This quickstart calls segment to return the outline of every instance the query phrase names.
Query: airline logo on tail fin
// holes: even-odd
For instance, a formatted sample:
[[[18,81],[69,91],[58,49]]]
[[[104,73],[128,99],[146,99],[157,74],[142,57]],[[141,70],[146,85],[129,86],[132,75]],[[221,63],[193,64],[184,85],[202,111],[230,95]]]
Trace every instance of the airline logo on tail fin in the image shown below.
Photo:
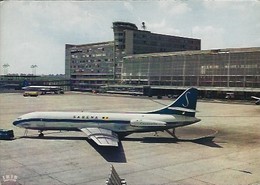
[[[185,96],[187,103],[186,105],[182,104],[184,108],[185,107],[188,107],[189,105],[189,100],[187,96],[189,96],[187,95],[191,93],[190,92],[186,92],[188,93],[185,93]]]
[[[194,117],[196,112],[196,108],[198,91],[196,88],[189,88],[184,92],[173,102],[169,105],[161,109],[156,110],[148,113],[161,114],[177,114],[181,115],[190,116]]]

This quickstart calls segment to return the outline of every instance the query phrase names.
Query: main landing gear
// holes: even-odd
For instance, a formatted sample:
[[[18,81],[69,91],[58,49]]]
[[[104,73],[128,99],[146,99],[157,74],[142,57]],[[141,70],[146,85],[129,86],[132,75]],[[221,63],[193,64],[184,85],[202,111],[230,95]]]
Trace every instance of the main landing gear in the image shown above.
[[[39,129],[39,133],[38,137],[44,137],[44,134],[42,132],[44,131],[40,130]]]
[[[169,129],[165,131],[176,139],[178,139],[178,138],[175,133],[175,128],[171,129]]]

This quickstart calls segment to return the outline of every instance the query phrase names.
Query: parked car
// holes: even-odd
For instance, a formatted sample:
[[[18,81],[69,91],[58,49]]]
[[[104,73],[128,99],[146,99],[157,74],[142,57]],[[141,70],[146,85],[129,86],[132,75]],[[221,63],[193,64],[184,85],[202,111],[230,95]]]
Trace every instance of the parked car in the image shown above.
[[[0,129],[0,140],[10,140],[14,138],[14,135],[13,130],[8,130]]]

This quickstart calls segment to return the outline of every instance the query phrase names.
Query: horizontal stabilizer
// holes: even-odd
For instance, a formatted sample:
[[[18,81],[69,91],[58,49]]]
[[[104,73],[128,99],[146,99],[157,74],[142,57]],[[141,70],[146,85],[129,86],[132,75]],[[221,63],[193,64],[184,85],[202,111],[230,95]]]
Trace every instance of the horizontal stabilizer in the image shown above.
[[[173,110],[181,111],[186,112],[190,112],[194,113],[197,112],[197,111],[193,109],[189,109],[180,107],[168,107],[168,109]]]

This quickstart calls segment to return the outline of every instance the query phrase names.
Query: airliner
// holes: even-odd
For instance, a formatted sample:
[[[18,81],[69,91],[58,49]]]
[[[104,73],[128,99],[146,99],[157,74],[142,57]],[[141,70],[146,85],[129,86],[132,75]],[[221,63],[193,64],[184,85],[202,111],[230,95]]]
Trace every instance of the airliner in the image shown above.
[[[41,94],[45,94],[51,92],[55,93],[56,94],[64,94],[64,92],[62,88],[58,86],[25,86],[27,87],[22,87],[23,90],[30,91],[37,91],[41,93]]]
[[[176,138],[175,132],[175,128],[192,124],[200,121],[201,120],[195,117],[197,100],[198,90],[195,88],[189,88],[180,95],[177,99],[167,106],[159,109],[143,113],[116,113],[106,112],[108,113],[94,112],[34,112],[23,115],[17,118],[13,123],[15,126],[27,129],[39,130],[39,137],[44,137],[43,131],[52,130],[81,131],[85,133],[88,139],[92,139],[97,145],[104,146],[112,146],[117,147],[120,139],[130,134],[140,132],[149,132],[166,131]]]
[[[251,96],[251,98],[256,99],[256,100],[255,104],[258,105],[260,105],[260,98],[255,96]]]

